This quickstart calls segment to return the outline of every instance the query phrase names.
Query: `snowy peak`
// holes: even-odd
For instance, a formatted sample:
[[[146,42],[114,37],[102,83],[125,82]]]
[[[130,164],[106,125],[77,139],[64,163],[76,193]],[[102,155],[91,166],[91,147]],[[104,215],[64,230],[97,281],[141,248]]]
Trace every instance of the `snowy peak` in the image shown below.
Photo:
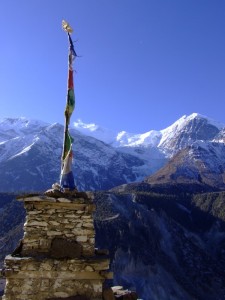
[[[121,131],[117,133],[105,128],[103,128],[93,123],[87,124],[84,123],[80,120],[74,123],[74,127],[83,134],[94,137],[108,144],[110,144],[116,147],[134,147],[147,146],[165,148],[165,149],[170,148],[176,151],[185,146],[188,145],[196,140],[212,140],[224,126],[224,124],[215,121],[207,117],[197,113],[194,113],[188,116],[186,114],[170,126],[160,131],[153,130],[143,133],[138,134],[134,133],[129,133],[125,131]]]
[[[191,123],[195,122],[195,123],[199,122],[203,122],[213,126],[217,128],[219,130],[223,128],[224,126],[223,124],[215,121],[207,117],[197,113],[194,113],[188,116],[186,115],[183,116],[175,122],[170,126],[165,129],[161,130],[162,135],[162,139],[160,142],[161,145],[170,135],[174,135],[176,132],[180,132],[182,130]]]
[[[162,138],[158,146],[166,151],[171,155],[193,143],[198,140],[208,141],[213,140],[224,126],[224,125],[200,114],[194,113],[189,116],[185,115],[178,120],[173,124],[167,128],[161,131],[162,135]]]
[[[183,128],[189,123],[194,121],[195,119],[196,123],[198,121],[204,120],[209,124],[218,128],[219,130],[223,128],[225,125],[214,120],[198,113],[192,113],[192,114],[188,116],[186,115],[183,116],[175,122],[172,125],[161,131],[163,133],[167,131],[171,131],[173,128],[173,131],[177,130],[181,130]]]
[[[19,129],[31,127],[40,127],[48,125],[48,123],[42,121],[36,120],[28,119],[24,117],[19,117],[21,118],[4,118],[0,120],[0,127],[6,129],[4,130],[11,129],[15,129],[13,130]]]
[[[123,147],[129,147],[146,146],[150,145],[153,146],[157,146],[159,142],[161,137],[161,133],[159,131],[151,130],[151,131],[141,134],[134,134],[128,133],[124,131],[119,132],[117,136],[117,145]]]
[[[75,122],[74,123],[74,127],[83,134],[86,135],[91,136],[106,143],[106,144],[110,144],[116,147],[125,147],[146,146],[148,145],[157,146],[159,142],[161,137],[161,133],[158,131],[152,130],[148,132],[140,134],[129,133],[125,131],[121,131],[118,133],[114,131],[99,126],[94,123],[88,123],[90,124],[83,123],[80,119]]]
[[[16,138],[14,137],[22,136],[36,132],[40,131],[44,128],[50,124],[47,123],[42,121],[29,119],[22,117],[18,118],[5,118],[0,120],[0,142],[2,142],[11,138]]]
[[[74,128],[83,134],[89,136],[93,137],[108,144],[112,144],[115,142],[117,133],[112,131],[112,130],[105,128],[99,126],[94,123],[87,123],[81,122],[83,121],[79,119],[73,124],[74,126]]]

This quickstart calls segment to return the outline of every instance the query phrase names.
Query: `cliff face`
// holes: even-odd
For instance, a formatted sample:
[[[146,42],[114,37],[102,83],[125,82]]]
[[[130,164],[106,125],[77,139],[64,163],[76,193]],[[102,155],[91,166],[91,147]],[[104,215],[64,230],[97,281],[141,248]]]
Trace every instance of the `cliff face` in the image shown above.
[[[2,265],[5,255],[10,253],[17,247],[18,241],[22,238],[23,234],[23,224],[25,220],[25,211],[22,204],[15,200],[15,195],[11,194],[0,194],[0,251],[0,267]]]
[[[175,155],[171,159],[166,165],[154,174],[146,178],[145,182],[152,184],[159,184],[184,183],[192,185],[194,184],[205,185],[213,188],[224,189],[225,181],[225,159],[224,155],[225,151],[225,147],[223,143],[219,143],[198,141],[194,143],[190,146],[180,151]]]
[[[155,193],[144,190],[142,185],[142,191],[130,187],[124,188],[122,192],[101,192],[95,193],[95,203],[97,207],[94,215],[96,235],[96,248],[109,248],[111,259],[111,269],[114,273],[114,281],[111,285],[121,285],[132,290],[136,290],[140,298],[151,300],[166,300],[195,299],[206,300],[223,299],[225,291],[225,217],[224,209],[225,205],[225,192],[197,194],[193,195],[182,191],[164,194],[158,189]],[[18,203],[12,199],[8,199],[8,213],[5,217],[9,223],[7,231],[1,233],[6,238],[14,226],[13,219],[15,215],[23,223],[24,213],[22,206],[17,207]],[[2,256],[12,252],[6,245],[2,250]],[[14,237],[12,233],[11,239],[16,243],[19,237],[16,233]],[[3,219],[0,219],[2,228]]]
[[[139,295],[144,299],[222,299],[225,288],[224,254],[225,246],[225,219],[218,214],[211,215],[210,210],[204,209],[207,197],[212,197],[211,202],[215,202],[214,211],[225,204],[225,193],[218,193],[199,195],[194,197],[186,195],[167,195],[139,192],[128,194],[100,194],[96,195],[97,208],[96,217],[97,243],[103,243],[109,246],[112,257],[112,268],[115,272],[114,283],[128,284],[130,289],[135,287]],[[103,203],[108,203],[107,208]]]

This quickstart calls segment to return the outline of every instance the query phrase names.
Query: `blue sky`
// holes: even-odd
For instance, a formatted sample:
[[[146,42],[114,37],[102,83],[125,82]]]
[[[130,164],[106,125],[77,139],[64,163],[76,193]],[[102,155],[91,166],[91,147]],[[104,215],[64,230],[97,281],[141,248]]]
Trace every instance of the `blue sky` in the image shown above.
[[[71,121],[78,119],[88,123],[95,123],[114,130],[124,130],[135,133],[145,132],[151,129],[163,129],[185,114],[196,112],[225,123],[225,0],[97,0],[19,0],[2,0],[0,7],[0,34],[1,38],[0,59],[0,118],[23,116],[50,122],[64,123],[64,110],[66,99],[67,71],[67,54],[68,50],[67,37],[60,27],[62,19],[67,20],[74,29],[73,38],[77,52],[81,57],[75,61],[75,84],[76,106]]]

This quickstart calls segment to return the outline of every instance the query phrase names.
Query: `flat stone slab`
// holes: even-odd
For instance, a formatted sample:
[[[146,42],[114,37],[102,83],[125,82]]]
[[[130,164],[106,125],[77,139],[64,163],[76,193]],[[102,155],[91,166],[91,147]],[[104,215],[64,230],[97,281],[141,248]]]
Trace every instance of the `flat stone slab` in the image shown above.
[[[75,202],[88,204],[93,202],[94,197],[93,193],[89,192],[76,192],[70,193],[72,192],[65,193],[58,190],[55,190],[51,189],[42,194],[27,194],[16,197],[18,201],[30,202],[31,201],[39,201],[58,202],[71,202],[69,203]]]
[[[86,258],[62,259],[48,258],[34,257],[21,257],[8,255],[5,259],[5,266],[8,271],[11,271],[12,275],[15,272],[17,275],[17,271],[23,269],[23,271],[28,271],[53,270],[56,272],[52,272],[55,274],[62,271],[66,265],[70,271],[68,273],[76,271],[82,272],[85,271],[92,272],[89,270],[95,271],[100,274],[100,272],[102,277],[106,277],[108,272],[107,271],[109,268],[109,264],[110,260],[107,258],[102,258],[96,257]],[[2,270],[5,271],[5,269]]]

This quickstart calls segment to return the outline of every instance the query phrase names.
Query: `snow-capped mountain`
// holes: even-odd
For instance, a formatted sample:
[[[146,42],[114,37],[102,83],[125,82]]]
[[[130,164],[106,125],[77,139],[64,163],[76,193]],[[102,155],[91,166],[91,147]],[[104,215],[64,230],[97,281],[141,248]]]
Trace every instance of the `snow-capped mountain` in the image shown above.
[[[170,157],[179,151],[190,145],[196,141],[212,141],[217,135],[220,131],[225,125],[214,121],[206,117],[199,114],[194,113],[189,116],[184,116],[167,128],[161,131],[162,137],[158,146],[160,148],[167,153]]]
[[[28,120],[19,118],[14,120],[10,119],[4,119],[0,124],[0,174],[1,180],[0,187],[0,191],[24,191],[41,190],[50,188],[52,184],[59,181],[63,138],[63,126],[59,124],[48,124],[41,122]],[[123,183],[135,181],[139,175],[138,169],[145,163],[142,160],[129,154],[122,153],[110,146],[94,138],[86,136],[73,129],[70,132],[74,139],[74,164],[73,169],[77,186],[81,190],[104,190]]]
[[[79,119],[73,124],[75,129],[76,129],[81,133],[85,135],[93,137],[107,144],[114,144],[117,136],[117,133],[109,129],[103,128],[98,125],[94,123],[84,123]]]
[[[189,158],[188,164],[193,166],[199,156],[204,165],[206,159],[211,161],[207,172],[211,173],[213,166],[218,165],[217,172],[223,175],[224,161],[224,154],[223,147],[225,139],[225,126],[196,113],[189,116],[184,116],[167,128],[160,131],[151,130],[142,134],[132,134],[122,131],[117,133],[101,128],[95,124],[85,124],[80,121],[76,122],[70,132],[74,139],[74,162],[73,169],[77,187],[81,190],[106,190],[125,183],[141,181],[146,177],[153,174],[166,165],[166,163],[176,155],[181,156],[178,151],[183,151]],[[0,191],[42,190],[50,188],[52,184],[59,181],[63,135],[63,126],[59,124],[49,124],[44,122],[22,118],[7,118],[0,121],[0,174],[1,178]],[[210,151],[203,151],[197,155],[191,155],[190,151],[185,149],[199,143]],[[211,150],[221,144],[221,151]],[[215,151],[216,155],[209,155]],[[223,179],[219,186],[223,186]]]
[[[197,113],[194,113],[189,116],[184,115],[178,120],[170,126],[165,129],[159,131],[153,130],[144,133],[138,134],[129,133],[125,131],[118,132],[118,133],[110,131],[109,129],[103,128],[93,123],[87,124],[84,123],[80,120],[74,122],[74,126],[77,130],[86,135],[94,137],[108,144],[111,144],[116,147],[136,147],[143,146],[158,147],[164,149],[168,149],[169,154],[173,148],[174,150],[174,141],[176,140],[178,144],[176,147],[176,151],[191,143],[196,140],[211,140],[225,125],[221,123],[215,121],[205,116],[201,115]]]
[[[88,124],[84,123],[80,120],[79,120],[75,122],[74,121],[74,126],[77,130],[86,135],[91,136],[100,140],[115,147],[125,147],[148,146],[157,146],[160,140],[162,135],[160,131],[152,130],[148,132],[140,134],[129,133],[125,131],[116,132],[99,126],[93,123]]]
[[[19,118],[6,118],[2,120],[0,120],[0,142],[8,141],[8,140],[22,136],[27,136],[27,137],[34,134],[44,128],[48,125],[48,123],[37,120],[32,120],[23,117]]]
[[[150,177],[152,182],[167,182],[175,180],[178,182],[185,179],[186,181],[190,180],[192,174],[192,181],[197,178],[197,181],[201,181],[208,184],[214,184],[222,188],[224,185],[224,169],[225,171],[224,158],[225,128],[224,124],[217,122],[205,116],[195,113],[188,116],[184,116],[167,128],[159,131],[151,130],[142,134],[133,134],[123,131],[114,134],[110,136],[110,144],[123,153],[129,153],[144,161],[142,168],[143,173],[156,174]],[[79,131],[82,126],[86,128],[86,134],[94,136],[96,134],[95,130],[96,126],[89,124],[92,129],[91,131],[82,122],[79,129],[75,123],[75,126]],[[107,142],[105,138],[107,130],[98,128],[98,138]],[[214,177],[215,180],[209,181]],[[181,176],[177,174],[182,172]],[[201,151],[198,149],[206,149]],[[216,175],[209,175],[211,173]],[[143,178],[141,175],[139,179]]]

